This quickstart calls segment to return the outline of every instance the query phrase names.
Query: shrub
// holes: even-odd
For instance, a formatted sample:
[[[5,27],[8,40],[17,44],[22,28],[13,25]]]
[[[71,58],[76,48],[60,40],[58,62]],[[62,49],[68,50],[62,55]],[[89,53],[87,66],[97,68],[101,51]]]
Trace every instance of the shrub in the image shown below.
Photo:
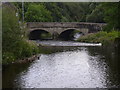
[[[101,32],[100,32],[93,34],[89,34],[85,36],[80,37],[77,41],[84,42],[90,42],[97,43],[97,42],[105,44],[112,43],[114,42],[115,38],[119,37],[120,32],[116,31],[107,32],[103,31]]]
[[[3,7],[3,11],[2,24],[3,22],[2,27],[3,34],[2,36],[3,40],[2,47],[3,45],[2,50],[3,55],[2,53],[3,58],[2,63],[5,64],[10,63],[16,60],[22,59],[28,57],[29,57],[34,54],[38,53],[38,49],[39,50],[35,44],[34,43],[30,43],[26,40],[24,38],[26,37],[22,37],[23,35],[23,29],[20,29],[20,27],[18,21],[18,17],[16,17],[16,15],[14,14],[16,14],[14,9],[6,5],[4,6]]]
[[[3,52],[2,55],[2,59],[3,59],[2,63],[5,64],[11,63],[11,62],[15,61],[16,57],[15,56],[12,52]]]

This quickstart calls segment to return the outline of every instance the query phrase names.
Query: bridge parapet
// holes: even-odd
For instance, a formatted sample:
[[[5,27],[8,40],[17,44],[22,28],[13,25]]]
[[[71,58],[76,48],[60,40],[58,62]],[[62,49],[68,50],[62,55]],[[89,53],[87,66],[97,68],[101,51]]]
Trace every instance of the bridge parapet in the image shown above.
[[[103,23],[93,23],[79,22],[28,22],[27,25],[27,27],[32,28],[88,28],[93,27],[91,28],[96,27],[102,27],[107,24]]]

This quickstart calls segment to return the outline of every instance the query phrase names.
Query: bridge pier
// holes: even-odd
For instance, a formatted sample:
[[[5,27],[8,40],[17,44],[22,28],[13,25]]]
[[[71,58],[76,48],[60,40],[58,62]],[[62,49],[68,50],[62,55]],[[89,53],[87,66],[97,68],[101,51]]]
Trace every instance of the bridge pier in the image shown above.
[[[54,32],[52,35],[52,39],[55,40],[57,40],[59,35],[57,32]]]

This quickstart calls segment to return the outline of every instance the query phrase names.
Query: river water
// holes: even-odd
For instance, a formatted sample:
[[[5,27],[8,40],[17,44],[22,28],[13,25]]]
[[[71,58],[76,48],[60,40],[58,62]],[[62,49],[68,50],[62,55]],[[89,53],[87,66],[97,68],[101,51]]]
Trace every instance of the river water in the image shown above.
[[[100,45],[102,44],[79,43],[75,42],[76,44],[73,44],[73,42],[68,42],[62,41],[58,43],[59,42],[53,41],[51,44],[51,41],[44,41],[40,42],[37,42],[43,45],[48,45],[44,48],[49,49],[55,51],[54,53],[46,54],[41,54],[38,59],[31,63],[19,64],[15,64],[7,66],[3,71],[3,88],[8,87],[31,88],[116,88],[120,87],[120,56],[118,52],[118,48],[110,47],[104,47]],[[67,47],[68,45],[72,46],[73,45],[74,47]],[[50,45],[53,47],[48,47]],[[56,44],[57,48],[53,46],[55,46]],[[60,49],[58,50],[55,49]]]

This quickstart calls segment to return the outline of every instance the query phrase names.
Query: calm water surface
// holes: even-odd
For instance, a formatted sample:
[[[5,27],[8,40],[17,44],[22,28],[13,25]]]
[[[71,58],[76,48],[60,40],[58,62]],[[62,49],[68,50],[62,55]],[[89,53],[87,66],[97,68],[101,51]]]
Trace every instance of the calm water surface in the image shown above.
[[[29,64],[20,64],[8,66],[3,72],[3,87],[11,87],[30,88],[99,88],[97,87],[102,88],[110,87],[108,88],[115,87],[120,87],[120,57],[118,54],[118,49],[116,49],[112,47],[98,47],[92,46],[94,47],[72,47],[69,49],[64,48],[64,50],[60,52],[57,52],[49,54],[41,54],[40,58]],[[57,48],[52,47],[54,51]],[[55,41],[54,45],[56,43]]]

